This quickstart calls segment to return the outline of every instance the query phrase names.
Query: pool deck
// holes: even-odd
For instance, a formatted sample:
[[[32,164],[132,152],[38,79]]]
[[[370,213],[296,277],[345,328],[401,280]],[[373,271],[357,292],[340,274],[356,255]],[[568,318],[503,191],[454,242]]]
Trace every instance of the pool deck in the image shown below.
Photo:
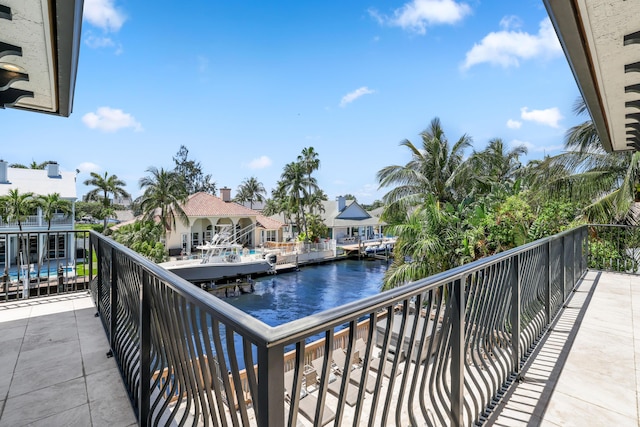
[[[95,317],[96,309],[87,291],[71,294],[10,302],[0,304],[0,391],[0,426],[137,426],[137,421],[114,359],[106,356],[109,347],[106,335],[99,319]]]

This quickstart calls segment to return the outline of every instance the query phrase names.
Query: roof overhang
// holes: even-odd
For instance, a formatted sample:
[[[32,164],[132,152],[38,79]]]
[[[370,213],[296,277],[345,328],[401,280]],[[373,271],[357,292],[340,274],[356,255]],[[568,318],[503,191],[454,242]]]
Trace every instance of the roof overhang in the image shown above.
[[[608,151],[640,150],[640,1],[562,0],[543,0],[597,131],[603,147]]]
[[[82,18],[83,0],[0,0],[0,108],[9,107],[52,114],[68,117],[72,110],[79,53]]]

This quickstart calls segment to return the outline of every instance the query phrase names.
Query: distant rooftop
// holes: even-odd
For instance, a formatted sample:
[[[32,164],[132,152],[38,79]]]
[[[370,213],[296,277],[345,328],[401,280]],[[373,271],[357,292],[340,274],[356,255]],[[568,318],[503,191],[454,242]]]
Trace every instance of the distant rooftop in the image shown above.
[[[49,164],[45,169],[28,169],[8,167],[7,162],[0,160],[0,196],[7,195],[11,189],[17,189],[22,193],[30,192],[39,195],[44,195],[56,193],[60,194],[61,198],[72,200],[77,199],[76,184],[76,172],[60,171],[59,165],[56,163]]]

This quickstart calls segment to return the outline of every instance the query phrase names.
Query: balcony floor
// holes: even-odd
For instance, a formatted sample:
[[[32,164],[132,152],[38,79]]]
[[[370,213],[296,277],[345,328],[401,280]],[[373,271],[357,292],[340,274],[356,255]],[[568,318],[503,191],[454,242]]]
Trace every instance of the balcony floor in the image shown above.
[[[0,426],[132,426],[138,424],[114,359],[105,357],[109,347],[107,339],[99,319],[94,316],[96,309],[89,295],[85,292],[0,304]]]
[[[502,403],[497,408],[487,424],[497,426],[638,426],[640,419],[638,411],[640,385],[640,330],[636,333],[634,324],[640,325],[640,277],[607,272],[589,271],[554,324],[552,330],[541,342],[523,371],[524,381],[511,389]]]

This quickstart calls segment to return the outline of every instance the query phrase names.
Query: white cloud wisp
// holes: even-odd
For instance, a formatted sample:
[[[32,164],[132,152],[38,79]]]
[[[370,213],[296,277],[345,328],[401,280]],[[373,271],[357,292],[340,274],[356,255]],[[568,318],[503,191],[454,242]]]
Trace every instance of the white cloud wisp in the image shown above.
[[[363,96],[369,94],[375,93],[375,91],[370,89],[365,86],[363,86],[343,96],[340,103],[340,107],[344,107],[350,103]]]
[[[247,164],[248,168],[253,170],[260,169],[264,169],[272,165],[272,160],[267,156],[264,155],[260,157],[252,160]]]
[[[426,34],[426,27],[441,24],[453,24],[458,22],[471,13],[471,9],[469,5],[451,0],[412,0],[412,1],[393,11],[391,16],[382,15],[376,9],[370,9],[368,13],[382,25],[395,26],[419,34]]]
[[[115,6],[115,0],[84,0],[83,16],[91,24],[108,32],[118,32],[127,18],[125,14]]]
[[[521,61],[540,57],[542,58],[558,56],[562,53],[561,47],[555,32],[549,19],[545,18],[540,24],[538,34],[531,34],[517,30],[512,30],[514,19],[510,18],[501,22],[503,30],[496,32],[492,32],[483,38],[481,42],[476,44],[467,53],[462,69],[466,70],[481,63],[487,63],[505,68],[519,66]]]
[[[143,130],[141,125],[131,114],[126,113],[119,109],[115,109],[108,107],[99,107],[96,112],[90,112],[81,117],[84,124],[91,129],[97,129],[106,132],[115,132],[121,129],[127,128],[131,128],[135,131],[139,131]]]
[[[557,107],[554,107],[542,110],[529,110],[528,107],[521,107],[521,119],[534,122],[543,125],[549,126],[555,128],[559,127],[559,122],[563,117]]]

